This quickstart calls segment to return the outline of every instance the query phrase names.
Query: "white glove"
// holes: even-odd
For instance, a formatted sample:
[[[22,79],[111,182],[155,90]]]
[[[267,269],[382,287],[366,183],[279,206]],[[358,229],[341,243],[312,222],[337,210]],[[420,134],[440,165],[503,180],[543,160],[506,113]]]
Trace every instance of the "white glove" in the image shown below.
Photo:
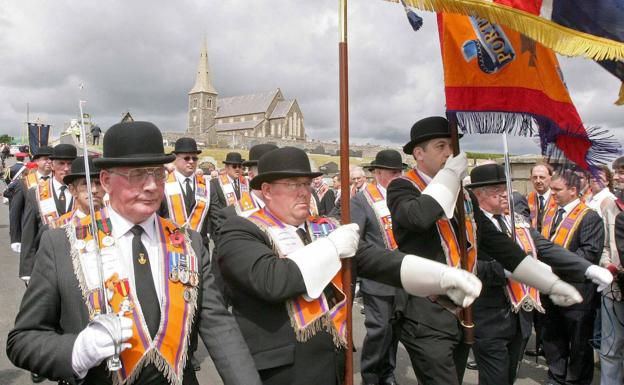
[[[29,276],[23,276],[19,278],[24,282],[27,287],[29,283],[31,277]]]
[[[419,296],[426,296],[436,294],[445,294],[457,305],[465,307],[469,306],[480,293],[482,285],[480,280],[472,274],[466,271],[448,266],[431,260],[413,255],[406,255],[403,260],[401,266],[400,274],[402,286],[409,294]]]
[[[467,175],[468,163],[467,154],[464,152],[460,152],[457,156],[453,156],[449,157],[445,163],[444,168],[453,171],[457,176],[459,180],[463,180]]]
[[[455,157],[449,157],[446,162],[444,168],[440,170],[423,191],[422,194],[432,197],[442,208],[447,218],[453,218],[456,203],[461,186],[460,182],[467,175],[467,155],[463,152]]]
[[[350,258],[354,256],[358,248],[359,238],[359,226],[355,223],[345,225],[341,226],[329,234],[327,237],[334,245],[338,253],[340,258]]]
[[[569,306],[577,303],[581,303],[583,299],[576,289],[570,285],[564,282],[556,275],[549,270],[549,266],[534,259],[530,256],[526,256],[513,272],[512,277],[515,280],[526,284],[537,289],[542,293],[549,294],[552,301],[559,306]]]
[[[97,366],[106,359],[114,355],[115,350],[113,338],[105,326],[97,322],[91,322],[88,326],[79,333],[75,341],[72,352],[72,367],[77,377],[81,379],[85,377],[89,369]],[[112,314],[97,316],[100,317],[106,317],[110,323],[117,322],[115,319],[119,319],[121,330],[121,342],[125,342],[132,337],[132,320],[129,318]],[[130,343],[121,343],[121,351],[131,347]]]
[[[598,285],[597,291],[601,292],[611,284],[613,280],[613,276],[610,271],[597,265],[592,265],[587,268],[585,275],[588,279],[590,279],[594,284]]]
[[[21,243],[17,242],[18,243],[11,243],[10,248],[11,246],[12,251],[14,251],[16,253],[20,253],[21,251]]]

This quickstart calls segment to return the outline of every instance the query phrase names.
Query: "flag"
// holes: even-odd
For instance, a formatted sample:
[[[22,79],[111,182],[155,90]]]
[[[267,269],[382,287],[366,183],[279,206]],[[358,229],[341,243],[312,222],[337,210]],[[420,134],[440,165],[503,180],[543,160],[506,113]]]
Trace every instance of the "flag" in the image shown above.
[[[37,123],[28,123],[28,130],[29,146],[30,154],[32,155],[36,154],[41,146],[47,146],[50,130],[50,125],[41,124]]]
[[[517,31],[551,49],[561,54],[569,56],[583,56],[596,60],[624,60],[624,41],[621,33],[624,26],[624,6],[621,0],[401,0],[407,5],[430,11],[461,14],[469,16],[479,16]],[[396,2],[400,0],[389,0]]]
[[[482,17],[453,14],[438,14],[438,20],[444,72],[447,114],[451,120],[455,120],[462,131],[472,133],[506,133],[529,136],[539,134],[541,142],[542,153],[552,159],[559,159],[563,156],[585,169],[606,162],[619,152],[619,144],[604,130],[598,128],[586,129],[568,93],[556,56],[553,51],[513,30],[493,23]]]

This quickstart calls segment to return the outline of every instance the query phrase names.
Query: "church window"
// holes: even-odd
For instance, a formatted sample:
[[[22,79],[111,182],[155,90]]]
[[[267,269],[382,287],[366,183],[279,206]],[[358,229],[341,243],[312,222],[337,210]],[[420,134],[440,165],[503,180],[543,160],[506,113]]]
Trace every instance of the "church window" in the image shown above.
[[[193,101],[193,108],[196,109],[198,105],[198,101],[197,98],[194,98]]]
[[[230,117],[229,120],[230,123],[233,123],[234,121],[234,117]]]
[[[196,123],[197,119],[197,115],[194,114],[193,117],[193,123]]]

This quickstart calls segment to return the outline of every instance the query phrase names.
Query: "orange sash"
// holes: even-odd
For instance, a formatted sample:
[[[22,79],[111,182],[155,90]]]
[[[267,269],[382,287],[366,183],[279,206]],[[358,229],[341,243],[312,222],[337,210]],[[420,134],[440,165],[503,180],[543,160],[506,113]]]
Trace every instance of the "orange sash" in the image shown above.
[[[537,192],[533,191],[528,194],[527,199],[528,204],[530,212],[531,226],[536,229],[537,227],[537,214],[539,210],[539,202]],[[556,206],[556,203],[555,203],[551,193],[548,200],[546,201],[542,218],[543,223],[543,218],[546,212],[551,208]]]
[[[171,279],[172,266],[171,261],[183,257],[191,267],[197,269],[190,274],[198,274],[197,258],[192,248],[188,234],[171,221],[158,216],[156,225],[160,247],[159,258],[163,266],[161,312],[161,318],[158,331],[152,340],[140,309],[140,305],[131,289],[128,279],[122,274],[115,273],[107,278],[105,284],[111,298],[109,302],[113,312],[122,313],[133,320],[133,336],[127,342],[133,346],[121,352],[122,369],[113,375],[113,384],[131,384],[140,376],[141,368],[152,363],[171,384],[181,385],[183,381],[183,372],[187,357],[191,329],[197,306],[197,275],[193,284],[184,284],[180,281]],[[102,305],[101,291],[97,287],[89,290],[82,262],[87,258],[93,258],[86,247],[80,251],[75,245],[80,241],[87,244],[93,239],[90,229],[90,216],[80,220],[76,218],[65,230],[70,242],[74,271],[78,279],[91,317],[99,313]],[[122,257],[116,243],[109,247],[104,246],[103,240],[112,230],[104,209],[95,214],[98,219],[98,237],[103,253],[105,249],[112,249],[110,253]]]
[[[238,216],[247,217],[256,211],[260,209],[259,205],[256,201],[253,196],[253,192],[245,191],[246,192],[241,191],[241,199],[236,203],[235,208]]]
[[[54,222],[59,216],[53,194],[53,177],[51,176],[47,181],[41,180],[37,185],[36,195],[41,219],[43,225],[48,225]]]
[[[228,175],[225,173],[223,173],[218,176],[218,180],[222,190],[226,199],[226,205],[229,206],[235,204],[238,200],[235,193],[233,186],[230,182]],[[243,191],[244,187],[243,186],[247,187],[246,191],[248,196],[249,192],[245,178],[241,176],[239,179],[239,183],[241,195],[241,199],[243,199]],[[252,197],[247,197],[250,199]]]
[[[585,214],[590,210],[584,203],[579,200],[579,202],[566,217],[561,220],[558,227],[555,231],[552,238],[549,237],[556,212],[559,208],[555,207],[548,210],[543,219],[542,234],[545,238],[549,239],[554,243],[563,247],[567,248],[570,241],[574,235],[576,230]]]
[[[391,250],[395,250],[397,246],[392,229],[392,218],[387,206],[386,200],[376,183],[369,183],[366,187],[363,193],[376,216],[377,222],[380,229],[387,249]]]
[[[318,216],[319,214],[318,206],[316,200],[313,195],[311,195],[310,200],[309,210],[311,216]]]
[[[304,342],[316,334],[318,330],[324,330],[331,334],[335,345],[346,347],[346,296],[343,289],[341,270],[331,280],[332,287],[337,299],[336,304],[330,305],[324,293],[317,299],[305,299],[303,295],[288,300],[286,304],[289,317],[298,341]],[[267,229],[271,227],[285,228],[284,224],[266,209],[260,209],[247,218],[269,236],[276,252],[280,248],[275,246],[278,242]],[[326,236],[337,227],[338,223],[329,218],[312,217],[305,223],[312,241]],[[279,255],[280,258],[285,258],[285,255]]]
[[[172,220],[180,226],[187,226],[196,231],[200,231],[204,219],[208,211],[210,202],[210,196],[209,187],[203,175],[195,175],[196,180],[195,199],[196,203],[189,216],[187,216],[186,208],[181,188],[175,176],[174,171],[168,174],[165,191],[169,212]]]
[[[76,209],[72,209],[72,210],[55,219],[52,223],[49,224],[51,229],[52,228],[59,228],[65,225],[70,222],[73,218],[76,212]]]
[[[442,217],[436,221],[436,224],[440,238],[442,247],[446,257],[447,264],[452,267],[461,268],[460,253],[459,243],[452,224],[448,218]],[[468,249],[467,260],[468,271],[476,273],[477,248],[476,225],[474,218],[472,203],[469,196],[464,190],[465,223],[466,229],[466,237]],[[402,178],[409,180],[422,193],[428,184],[416,169],[410,169]]]
[[[29,173],[25,176],[25,180],[26,188],[29,189],[37,185],[38,181],[37,177],[37,173],[34,171]]]
[[[538,290],[532,287],[508,278],[506,288],[506,292],[512,306],[512,311],[519,312],[520,308],[526,311],[531,311],[535,309],[542,313],[545,312],[542,306]],[[525,222],[521,216],[515,214],[516,243],[529,255],[537,260],[537,250],[531,237],[529,224]]]

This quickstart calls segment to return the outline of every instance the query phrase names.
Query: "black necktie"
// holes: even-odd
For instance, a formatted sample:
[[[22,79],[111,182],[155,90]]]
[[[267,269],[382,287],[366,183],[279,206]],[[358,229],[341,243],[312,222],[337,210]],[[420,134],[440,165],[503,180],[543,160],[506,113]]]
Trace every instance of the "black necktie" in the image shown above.
[[[160,322],[160,306],[151,270],[149,258],[147,251],[141,240],[141,235],[143,232],[143,227],[136,225],[129,230],[133,233],[132,246],[133,260],[136,295],[141,307],[142,313],[149,331],[152,338],[156,335]]]
[[[49,178],[49,176],[41,176],[41,178],[39,178],[45,181],[47,181]]]
[[[563,218],[564,213],[565,215],[565,211],[563,208],[559,208],[555,216],[554,221],[551,227],[550,231],[549,238],[553,238],[552,237]]]
[[[543,213],[544,215],[544,197],[540,195],[538,198],[539,202],[538,206],[537,219],[537,230],[541,232]]]
[[[191,181],[190,178],[186,178],[185,181],[185,188],[186,190],[184,198],[185,202],[187,217],[191,212],[195,204],[195,196],[191,185]]]
[[[61,216],[67,212],[66,198],[65,191],[67,187],[67,186],[64,185],[60,187],[59,200],[59,205],[57,208]]]
[[[323,290],[323,294],[324,294],[328,302],[330,308],[334,306],[338,302],[330,282]],[[312,241],[309,235],[306,230],[302,228],[297,228],[296,232],[304,244],[305,245],[309,245]]]
[[[500,231],[508,236],[510,236],[509,228],[507,226],[501,214],[496,214],[492,217],[498,222],[500,229]]]
[[[238,200],[239,198],[240,200],[240,192],[239,179],[237,178],[238,179],[234,179],[234,186],[235,194]]]

